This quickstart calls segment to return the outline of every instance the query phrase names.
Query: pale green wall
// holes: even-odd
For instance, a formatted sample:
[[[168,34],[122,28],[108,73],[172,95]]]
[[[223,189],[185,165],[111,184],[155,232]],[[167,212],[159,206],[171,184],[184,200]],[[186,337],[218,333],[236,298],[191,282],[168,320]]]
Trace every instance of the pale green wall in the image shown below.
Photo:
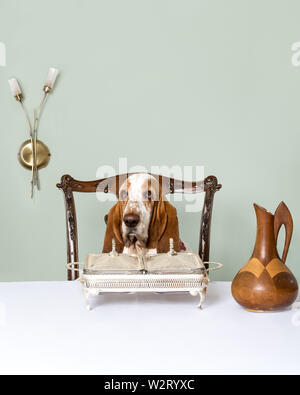
[[[273,211],[282,199],[287,203],[294,217],[295,230],[288,261],[300,280],[299,243],[299,187],[300,69],[291,65],[291,43],[300,40],[300,2],[296,0],[169,0],[43,0],[0,0],[0,40],[7,45],[7,68],[0,68],[1,190],[0,196],[1,248],[0,281],[64,279],[66,250],[63,195],[55,186],[62,174],[69,173],[79,179],[94,179],[97,167],[103,164],[117,165],[119,156],[128,156],[130,165],[204,165],[206,172],[217,175],[224,188],[216,196],[212,235],[212,258],[223,262],[226,267],[213,278],[229,280],[248,258],[252,250],[256,227],[252,205],[254,201]],[[40,137],[51,148],[52,158],[49,167],[40,172],[42,190],[32,203],[28,195],[30,173],[21,168],[16,158],[19,146],[28,135],[21,110],[10,94],[7,79],[12,76],[19,77],[26,94],[26,104],[32,110],[40,100],[42,83],[49,66],[56,66],[62,71],[55,90],[49,99],[40,126]],[[81,257],[100,248],[104,233],[103,218],[109,204],[102,207],[93,195],[83,195],[78,200]],[[183,238],[196,248],[199,217],[192,214],[181,214]]]

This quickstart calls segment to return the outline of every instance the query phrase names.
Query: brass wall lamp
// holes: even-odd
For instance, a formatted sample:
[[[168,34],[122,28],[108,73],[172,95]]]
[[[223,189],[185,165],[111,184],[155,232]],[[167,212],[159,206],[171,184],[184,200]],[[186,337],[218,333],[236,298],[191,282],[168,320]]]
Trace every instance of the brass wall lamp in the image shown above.
[[[33,199],[34,187],[40,190],[39,174],[38,173],[39,169],[47,166],[49,162],[51,154],[47,146],[41,141],[37,139],[38,126],[42,110],[45,104],[48,94],[52,91],[54,84],[59,72],[56,68],[50,68],[43,88],[44,94],[38,110],[34,110],[32,123],[23,102],[24,98],[23,94],[17,80],[14,78],[8,80],[12,93],[16,100],[20,103],[26,118],[29,130],[29,139],[24,142],[21,146],[18,153],[18,158],[21,165],[26,169],[31,170],[30,195]]]

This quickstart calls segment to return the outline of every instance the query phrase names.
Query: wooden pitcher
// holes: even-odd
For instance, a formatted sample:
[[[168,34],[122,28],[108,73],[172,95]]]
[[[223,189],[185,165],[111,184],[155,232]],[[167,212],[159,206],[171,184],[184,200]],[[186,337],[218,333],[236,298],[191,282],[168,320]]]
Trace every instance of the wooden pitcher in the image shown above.
[[[255,204],[254,204],[257,220],[257,235],[253,253],[250,259],[245,266],[241,269],[232,282],[232,294],[236,301],[245,308],[252,311],[279,311],[288,307],[296,300],[298,292],[298,285],[294,276],[285,264],[286,259],[292,235],[293,227],[293,222],[291,214],[284,202],[281,202],[277,208],[274,215],[265,209]],[[282,258],[279,257],[277,250],[277,241],[279,232],[282,225],[285,225],[285,243]]]

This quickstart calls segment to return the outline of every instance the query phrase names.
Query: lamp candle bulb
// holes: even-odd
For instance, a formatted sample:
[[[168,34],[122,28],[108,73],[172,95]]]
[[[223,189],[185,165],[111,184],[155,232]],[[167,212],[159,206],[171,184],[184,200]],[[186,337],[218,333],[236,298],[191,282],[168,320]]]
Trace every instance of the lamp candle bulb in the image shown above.
[[[45,82],[44,87],[43,89],[45,93],[49,93],[52,90],[59,72],[59,70],[55,68],[51,67],[52,68],[49,68],[48,74]]]
[[[23,95],[20,87],[16,78],[12,78],[8,80],[9,85],[12,93],[16,100],[21,102],[23,98]]]

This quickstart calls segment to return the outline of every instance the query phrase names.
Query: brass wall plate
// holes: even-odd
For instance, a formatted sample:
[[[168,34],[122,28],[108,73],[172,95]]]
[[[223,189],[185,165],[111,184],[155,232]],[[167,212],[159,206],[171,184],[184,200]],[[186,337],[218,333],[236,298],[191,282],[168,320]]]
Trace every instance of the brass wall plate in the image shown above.
[[[19,150],[18,157],[20,164],[25,168],[29,170],[33,169],[32,168],[33,158],[33,153],[31,141],[30,139],[24,142],[21,146]],[[49,150],[47,146],[42,142],[39,140],[37,140],[36,144],[36,148],[37,168],[39,169],[43,168],[47,166],[50,160],[51,155]]]

